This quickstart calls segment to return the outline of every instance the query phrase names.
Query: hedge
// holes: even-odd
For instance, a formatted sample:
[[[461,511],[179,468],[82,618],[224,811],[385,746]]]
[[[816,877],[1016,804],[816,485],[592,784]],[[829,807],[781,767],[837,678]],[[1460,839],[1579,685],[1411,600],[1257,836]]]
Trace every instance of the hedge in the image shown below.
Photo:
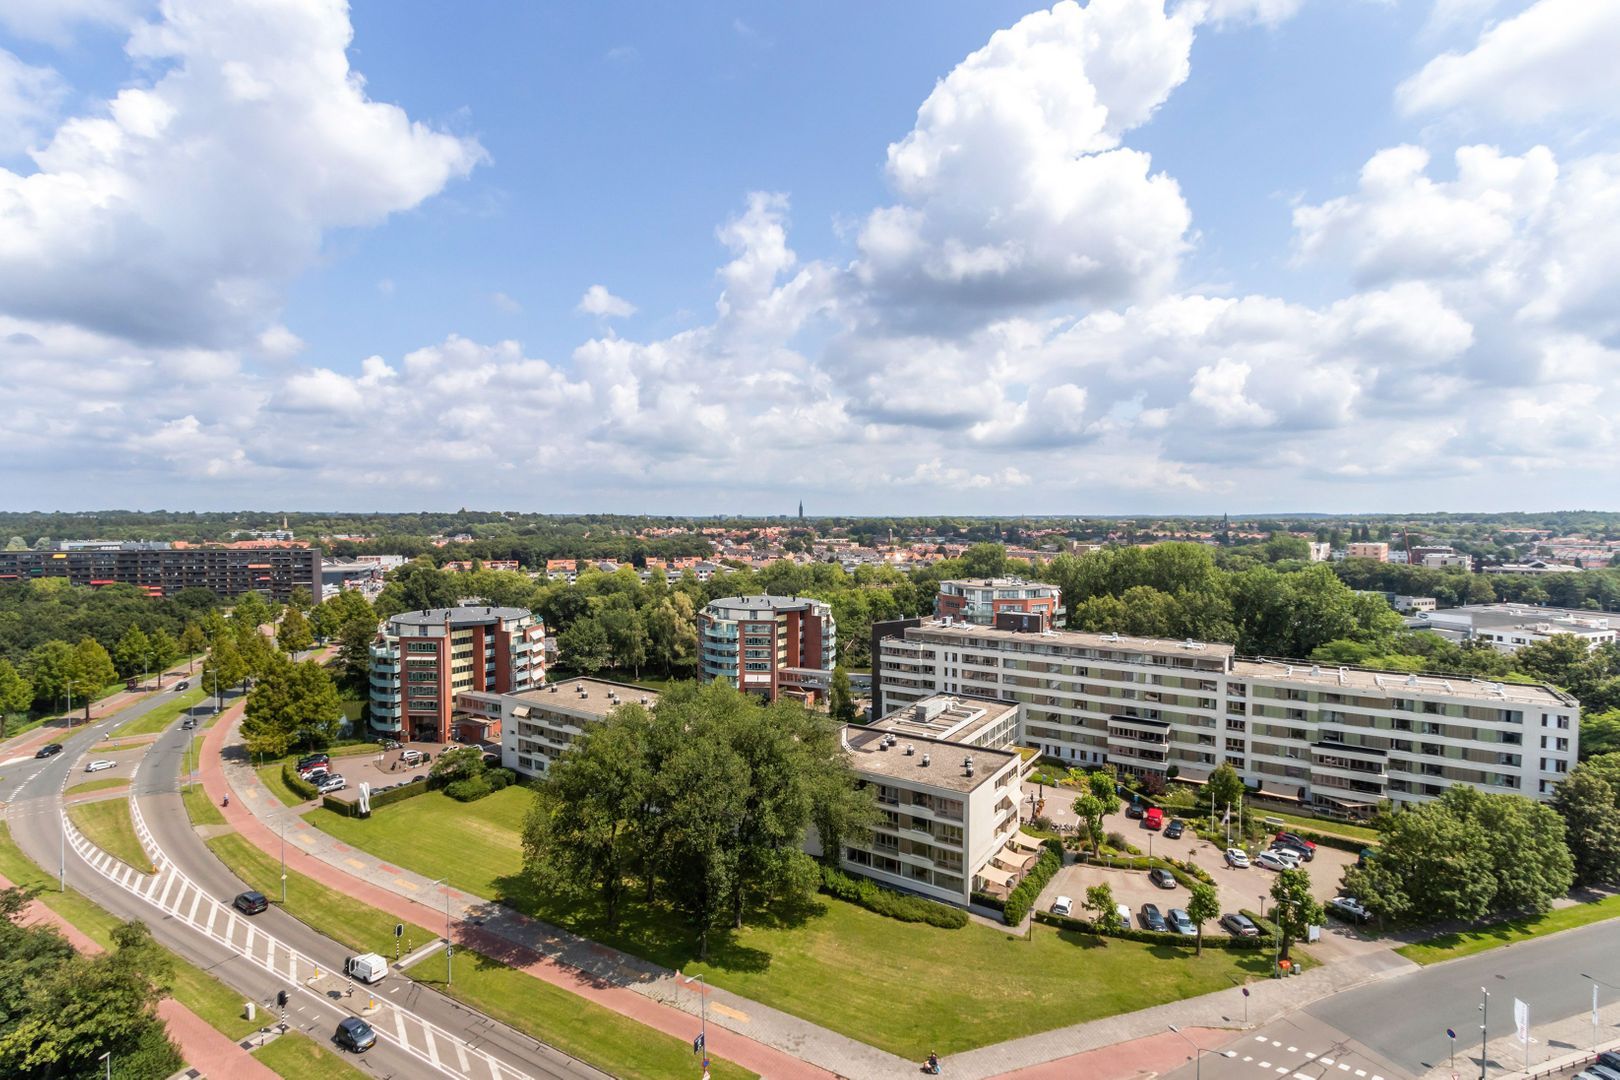
[[[972,892],[970,898],[972,903],[998,911],[1005,911],[1005,900],[987,893],[979,892]]]
[[[299,776],[294,763],[290,761],[282,763],[282,778],[287,787],[306,800],[312,800],[320,797],[320,792],[315,786]]]
[[[1239,913],[1250,919],[1260,931],[1262,937],[1267,937],[1276,940],[1280,935],[1280,930],[1274,921],[1265,917],[1250,909],[1240,908]]]
[[[1375,843],[1371,842],[1324,834],[1313,831],[1298,829],[1286,829],[1301,838],[1320,845],[1356,854],[1370,847],[1376,847]]]
[[[1214,880],[1208,872],[1194,863],[1159,857],[1145,857],[1106,856],[1101,858],[1090,858],[1092,864],[1114,869],[1147,870],[1165,867],[1182,886],[1190,889],[1195,880],[1206,884],[1215,885]]]
[[[900,921],[924,923],[946,929],[958,929],[967,925],[968,917],[965,911],[921,897],[886,888],[867,878],[848,874],[834,867],[822,866],[822,889],[830,895]]]
[[[1026,877],[1011,891],[1003,910],[1004,921],[1011,926],[1018,926],[1033,906],[1040,893],[1063,864],[1062,845],[1060,841],[1048,840],[1043,842],[1043,851]]]
[[[428,790],[425,779],[410,782],[404,785],[372,794],[370,804],[373,811],[394,803],[422,794]],[[323,807],[346,817],[362,817],[358,803],[340,800],[331,795],[323,797]]]
[[[1102,933],[1088,920],[1067,916],[1059,916],[1049,912],[1036,912],[1034,918],[1041,923],[1097,937],[1113,937],[1152,944],[1196,949],[1197,938],[1179,934],[1137,929],[1124,929]],[[1203,941],[1205,947],[1242,951],[1273,947],[1274,940],[1263,935],[1257,938],[1239,938],[1230,936],[1218,928],[1216,933],[1206,932]]]
[[[495,789],[487,777],[480,775],[472,778],[454,781],[444,787],[444,793],[453,799],[463,802],[476,801],[492,793]]]

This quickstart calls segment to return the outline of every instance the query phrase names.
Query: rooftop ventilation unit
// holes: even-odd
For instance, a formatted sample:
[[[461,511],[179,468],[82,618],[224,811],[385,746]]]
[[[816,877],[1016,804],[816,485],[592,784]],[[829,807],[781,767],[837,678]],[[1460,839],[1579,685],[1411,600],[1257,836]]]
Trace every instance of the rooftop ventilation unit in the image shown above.
[[[559,688],[556,684],[552,684],[548,687],[549,693],[558,693]]]
[[[929,766],[931,759],[931,755],[927,753],[923,753],[921,760],[921,765],[925,767]]]
[[[912,756],[915,752],[915,748],[913,744],[907,743],[904,748],[904,754],[907,756]]]

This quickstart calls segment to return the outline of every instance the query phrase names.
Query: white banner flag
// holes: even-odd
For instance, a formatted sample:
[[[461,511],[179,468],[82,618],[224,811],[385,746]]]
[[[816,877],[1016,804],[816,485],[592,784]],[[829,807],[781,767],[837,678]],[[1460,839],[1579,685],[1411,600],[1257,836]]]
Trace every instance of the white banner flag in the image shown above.
[[[1528,1045],[1529,1039],[1529,1015],[1528,1004],[1518,999],[1514,999],[1514,1013],[1518,1039],[1522,1043]]]

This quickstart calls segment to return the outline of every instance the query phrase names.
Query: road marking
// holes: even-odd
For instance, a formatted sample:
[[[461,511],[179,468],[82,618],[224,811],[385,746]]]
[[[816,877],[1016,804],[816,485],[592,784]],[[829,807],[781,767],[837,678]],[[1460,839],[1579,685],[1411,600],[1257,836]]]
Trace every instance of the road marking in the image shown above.
[[[469,1072],[470,1067],[470,1063],[464,1047],[460,1040],[452,1040],[452,1045],[455,1051],[460,1068],[463,1073]]]
[[[419,891],[419,887],[413,883],[403,880],[405,879],[396,878],[394,883],[404,887],[412,891]]]
[[[187,922],[195,923],[197,918],[197,913],[202,900],[202,895],[200,890],[193,892],[192,902],[187,917]]]
[[[1317,1058],[1317,1054],[1313,1052],[1306,1052],[1306,1056],[1308,1060],[1313,1060]]]
[[[1242,1059],[1246,1064],[1254,1060],[1252,1056],[1245,1055]]]
[[[351,857],[344,860],[347,864],[360,869],[365,869],[365,864],[361,861]]]
[[[1289,1053],[1293,1053],[1297,1052],[1297,1047],[1293,1046],[1289,1046],[1287,1049]]]
[[[1272,1066],[1269,1061],[1263,1061],[1259,1062],[1258,1067],[1262,1069],[1270,1069]]]
[[[1335,1065],[1334,1059],[1324,1056],[1319,1059],[1321,1063],[1330,1066]]]
[[[1294,1072],[1293,1077],[1297,1080],[1315,1080],[1306,1074],[1299,1072]]]
[[[1355,1075],[1359,1078],[1366,1077],[1367,1075],[1366,1071],[1361,1069],[1355,1069]]]
[[[1348,1072],[1350,1069],[1350,1064],[1340,1062],[1337,1067],[1342,1071]]]
[[[749,1018],[747,1014],[719,1003],[711,1002],[709,1005],[709,1009],[719,1014],[738,1021],[744,1022],[748,1022]]]

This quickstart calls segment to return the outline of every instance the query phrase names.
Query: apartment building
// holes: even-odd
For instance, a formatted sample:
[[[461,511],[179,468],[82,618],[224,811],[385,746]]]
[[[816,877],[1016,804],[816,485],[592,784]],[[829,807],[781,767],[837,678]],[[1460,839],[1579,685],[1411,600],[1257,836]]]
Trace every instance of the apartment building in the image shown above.
[[[882,638],[874,660],[885,708],[941,693],[970,694],[1023,704],[1021,743],[1079,767],[1111,763],[1124,771],[1201,782],[1221,762],[1231,764],[1251,787],[1274,799],[1352,813],[1369,811],[1384,799],[1408,804],[1436,797],[1453,782],[1544,798],[1577,760],[1580,705],[1571,696],[1547,687],[1236,657],[1229,645],[1061,631],[1032,634],[933,621]]]
[[[280,603],[289,600],[294,589],[303,588],[314,600],[322,596],[322,557],[320,549],[296,545],[192,547],[148,542],[95,542],[68,550],[15,551],[0,552],[0,582],[62,577],[77,585],[131,584],[154,596],[170,597],[186,588],[203,588],[227,598],[255,590]]]
[[[650,708],[656,704],[658,694],[639,687],[588,678],[578,678],[499,696],[502,765],[526,777],[545,776],[553,762],[579,739],[588,724],[598,721],[619,705],[630,701]]]
[[[759,694],[771,701],[782,695],[813,702],[825,696],[837,654],[836,625],[829,604],[809,598],[760,595],[731,597],[712,601],[698,615],[700,666],[704,680],[724,678],[743,691]]]
[[[1620,640],[1620,614],[1578,609],[1560,609],[1508,603],[1494,603],[1428,611],[1407,624],[1437,631],[1446,637],[1486,642],[1499,651],[1509,653],[1559,634],[1573,635],[1583,640],[1590,649]]]
[[[505,693],[527,690],[544,682],[544,623],[526,609],[513,607],[461,606],[408,612],[394,616],[382,625],[370,649],[370,715],[372,728],[415,740],[448,742],[459,733],[464,738],[491,738],[495,733],[484,709],[465,714],[466,731],[461,731],[456,706],[458,696],[476,692]]]
[[[1309,547],[1309,562],[1324,562],[1329,561],[1332,555],[1332,547],[1330,543],[1322,542],[1310,542]]]
[[[1026,629],[1040,630],[1052,628],[1062,612],[1060,589],[1055,585],[1028,582],[1018,578],[997,578],[993,579],[961,579],[941,581],[935,604],[935,616],[982,625],[996,625],[999,616],[1006,614],[1027,621]]]
[[[1390,562],[1390,545],[1385,542],[1356,542],[1347,544],[1346,551],[1346,558],[1365,558],[1380,562]]]
[[[841,741],[860,782],[873,789],[881,816],[864,842],[846,842],[838,860],[846,870],[945,902],[966,906],[974,890],[1005,896],[1035,860],[1040,842],[1019,833],[1019,805],[1022,758],[1010,748],[1018,727],[1018,705],[993,700],[931,695],[869,726],[844,726]],[[824,854],[813,829],[805,845],[812,855]]]

